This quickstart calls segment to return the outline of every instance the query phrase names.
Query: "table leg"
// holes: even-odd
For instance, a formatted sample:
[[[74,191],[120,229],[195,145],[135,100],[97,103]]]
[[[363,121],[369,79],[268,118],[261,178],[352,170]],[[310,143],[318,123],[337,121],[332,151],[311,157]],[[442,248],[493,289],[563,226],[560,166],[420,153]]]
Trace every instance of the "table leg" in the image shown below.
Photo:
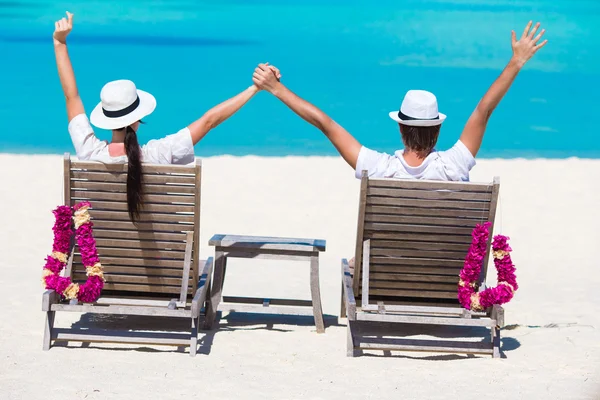
[[[319,276],[319,256],[311,256],[310,263],[311,264],[310,277],[311,295],[312,299],[313,311],[317,333],[325,333],[320,293]]]
[[[219,304],[221,300],[225,271],[226,257],[222,251],[215,251],[215,256],[214,273],[209,306],[206,312],[206,316],[204,326],[205,329],[211,329],[215,320]]]

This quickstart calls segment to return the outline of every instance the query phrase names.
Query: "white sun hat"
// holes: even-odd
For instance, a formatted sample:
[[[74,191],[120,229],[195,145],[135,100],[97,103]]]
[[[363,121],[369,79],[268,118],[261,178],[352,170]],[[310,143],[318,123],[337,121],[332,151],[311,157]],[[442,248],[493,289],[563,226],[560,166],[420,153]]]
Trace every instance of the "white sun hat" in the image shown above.
[[[437,99],[431,92],[420,90],[409,90],[405,96],[399,111],[393,111],[389,113],[390,118],[399,123],[411,126],[434,126],[442,124],[446,118],[445,114],[439,113],[438,108]]]
[[[100,96],[102,101],[95,107],[90,116],[90,120],[92,124],[99,128],[108,130],[119,129],[126,127],[134,123],[151,114],[156,107],[156,100],[151,94],[141,90],[137,90],[135,85],[132,81],[126,80],[118,80],[107,83],[102,89]]]

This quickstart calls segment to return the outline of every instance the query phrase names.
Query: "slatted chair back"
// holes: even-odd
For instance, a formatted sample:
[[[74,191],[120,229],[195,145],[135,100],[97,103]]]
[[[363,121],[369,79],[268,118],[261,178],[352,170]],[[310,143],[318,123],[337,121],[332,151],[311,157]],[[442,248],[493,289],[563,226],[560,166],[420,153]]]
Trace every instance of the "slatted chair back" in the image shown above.
[[[359,298],[366,297],[369,308],[378,303],[391,304],[435,306],[457,306],[457,287],[460,271],[472,239],[471,233],[476,224],[489,221],[493,227],[499,190],[499,177],[489,184],[388,179],[369,179],[365,170],[362,175],[353,287]],[[479,284],[485,280],[491,235],[487,254],[480,278]],[[368,281],[363,278],[363,270],[368,268]],[[369,261],[367,265],[363,265],[363,251]]]
[[[127,164],[106,164],[95,162],[72,160],[67,153],[64,159],[64,204],[72,206],[81,201],[89,201],[93,205],[90,211],[99,257],[104,268],[106,281],[102,296],[131,296],[149,298],[175,298],[182,302],[187,301],[194,292],[198,277],[197,261],[199,254],[201,164],[198,159],[194,165],[161,165],[143,164],[143,204],[139,222],[133,225],[127,212],[126,189]],[[76,283],[87,280],[78,247],[75,245],[69,274]]]

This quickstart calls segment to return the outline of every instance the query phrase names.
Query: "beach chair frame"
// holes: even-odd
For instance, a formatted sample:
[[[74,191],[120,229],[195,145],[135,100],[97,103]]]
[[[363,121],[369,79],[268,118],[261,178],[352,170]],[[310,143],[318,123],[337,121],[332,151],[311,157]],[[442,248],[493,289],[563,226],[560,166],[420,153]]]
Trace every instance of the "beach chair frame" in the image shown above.
[[[101,296],[93,305],[63,300],[51,289],[43,294],[42,309],[46,314],[43,349],[48,351],[54,341],[92,342],[112,342],[161,345],[190,346],[190,355],[194,356],[197,350],[198,332],[206,300],[210,298],[210,286],[214,259],[200,260],[199,250],[201,188],[201,163],[198,159],[193,165],[160,165],[144,164],[144,202],[139,223],[133,224],[129,219],[126,200],[126,183],[127,165],[72,160],[67,152],[64,157],[64,204],[70,206],[85,200],[92,203],[91,214],[99,256],[105,271],[106,282]],[[113,315],[134,315],[152,318],[160,317],[187,318],[191,320],[190,334],[82,329],[59,329],[54,327],[56,312],[74,312]],[[87,280],[77,247],[73,242],[65,272],[75,283]]]
[[[457,300],[458,276],[471,240],[470,233],[477,223],[489,221],[494,226],[500,181],[497,176],[490,184],[368,178],[367,171],[362,171],[354,268],[353,274],[346,259],[342,259],[342,317],[347,316],[347,356],[357,356],[365,349],[486,354],[500,358],[500,329],[504,324],[504,309],[498,306],[479,312],[462,309]],[[411,339],[392,337],[396,329],[388,335],[366,335],[362,334],[369,325],[383,323],[483,327],[490,328],[490,339],[481,342],[441,340]],[[481,291],[485,286],[492,235],[490,235],[485,259],[478,282]]]

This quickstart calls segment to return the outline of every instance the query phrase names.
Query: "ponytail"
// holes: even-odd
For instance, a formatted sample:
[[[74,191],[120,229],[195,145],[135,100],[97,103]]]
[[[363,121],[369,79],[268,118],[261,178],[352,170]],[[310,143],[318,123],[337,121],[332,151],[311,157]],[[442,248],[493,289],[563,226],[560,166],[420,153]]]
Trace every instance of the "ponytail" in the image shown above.
[[[136,132],[129,126],[127,126],[124,142],[125,149],[128,160],[127,183],[127,207],[130,218],[134,223],[139,219],[140,211],[143,201],[142,193],[143,187],[143,181],[141,155],[141,151],[138,142]]]

